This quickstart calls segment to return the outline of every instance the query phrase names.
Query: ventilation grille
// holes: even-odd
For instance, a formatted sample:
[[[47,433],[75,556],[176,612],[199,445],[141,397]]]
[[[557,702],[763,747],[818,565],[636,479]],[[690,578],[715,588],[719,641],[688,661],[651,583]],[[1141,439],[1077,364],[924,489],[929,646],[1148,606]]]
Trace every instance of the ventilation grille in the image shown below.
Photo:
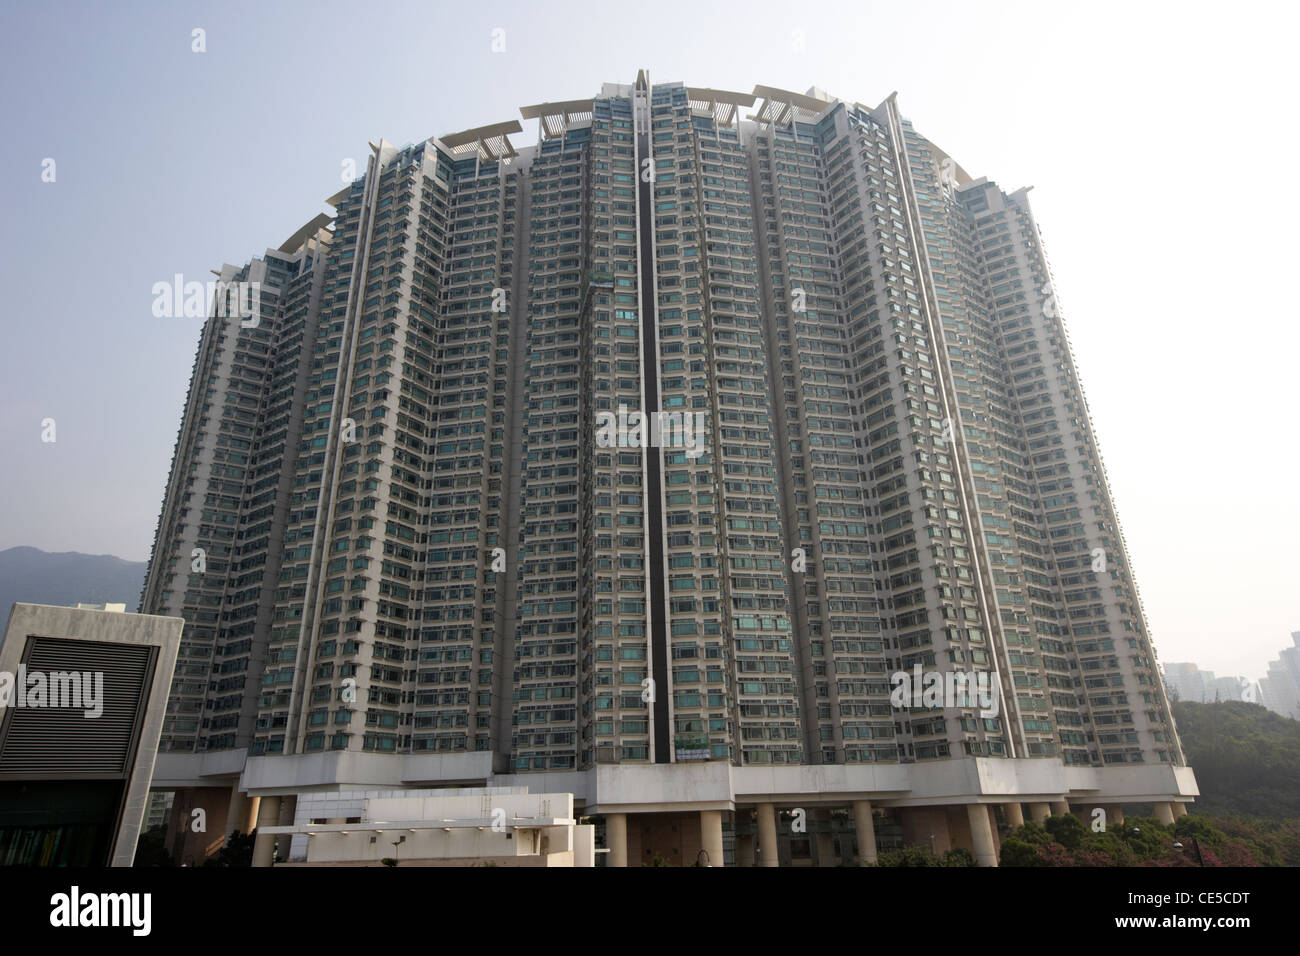
[[[55,683],[55,675],[91,674],[91,698],[103,707],[98,718],[88,718],[85,697],[80,707],[17,706],[18,686],[2,716],[6,722],[0,744],[0,774],[40,775],[53,779],[75,777],[125,778],[129,773],[156,649],[152,646],[30,637],[24,660],[30,688],[32,673],[44,673],[48,685]],[[102,693],[96,695],[93,674],[103,674]],[[47,704],[74,702],[70,696],[59,702],[47,688]]]

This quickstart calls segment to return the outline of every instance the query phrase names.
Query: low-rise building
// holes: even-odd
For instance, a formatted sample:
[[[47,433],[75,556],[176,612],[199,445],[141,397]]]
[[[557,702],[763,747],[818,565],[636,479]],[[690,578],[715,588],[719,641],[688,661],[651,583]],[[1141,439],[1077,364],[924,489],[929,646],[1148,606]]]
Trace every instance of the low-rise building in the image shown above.
[[[253,864],[268,866],[276,837],[289,837],[286,865],[331,866],[423,865],[487,865],[557,867],[595,865],[595,827],[575,820],[573,794],[531,793],[523,786],[455,789],[329,791],[302,794],[296,801],[292,824],[259,828]]]
[[[0,865],[49,866],[131,866],[145,813],[159,737],[184,622],[182,618],[122,613],[117,611],[15,603],[0,648]]]

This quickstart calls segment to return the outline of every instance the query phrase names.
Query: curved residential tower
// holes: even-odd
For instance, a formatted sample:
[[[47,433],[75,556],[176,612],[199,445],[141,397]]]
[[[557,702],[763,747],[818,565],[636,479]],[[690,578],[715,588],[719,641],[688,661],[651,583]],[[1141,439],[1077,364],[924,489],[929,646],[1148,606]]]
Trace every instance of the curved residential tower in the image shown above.
[[[598,826],[610,866],[708,858],[716,865],[864,862],[890,846],[965,847],[993,865],[1000,836],[1025,819],[1146,804],[1170,822],[1197,793],[1177,736],[1028,194],[974,178],[901,116],[893,96],[877,106],[759,86],[746,93],[651,82],[643,71],[632,85],[606,84],[596,97],[523,107],[535,143],[515,119],[402,147],[374,143],[364,172],[287,242],[220,277],[256,289],[256,313],[216,309],[203,330],[141,609],[186,620],[153,786],[183,791],[172,812],[223,808],[227,831],[261,826],[257,861],[310,859],[312,826],[361,822],[356,803],[371,791],[455,791],[560,793]]]

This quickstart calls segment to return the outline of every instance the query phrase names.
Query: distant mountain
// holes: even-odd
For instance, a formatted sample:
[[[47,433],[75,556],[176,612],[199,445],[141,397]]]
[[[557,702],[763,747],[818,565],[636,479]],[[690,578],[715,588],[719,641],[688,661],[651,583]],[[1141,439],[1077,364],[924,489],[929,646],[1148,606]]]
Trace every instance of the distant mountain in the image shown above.
[[[137,610],[147,566],[145,562],[131,562],[109,555],[88,555],[75,552],[49,553],[30,547],[17,547],[0,551],[0,632],[5,627],[12,605],[16,602],[71,606],[81,603],[123,603],[129,613]]]

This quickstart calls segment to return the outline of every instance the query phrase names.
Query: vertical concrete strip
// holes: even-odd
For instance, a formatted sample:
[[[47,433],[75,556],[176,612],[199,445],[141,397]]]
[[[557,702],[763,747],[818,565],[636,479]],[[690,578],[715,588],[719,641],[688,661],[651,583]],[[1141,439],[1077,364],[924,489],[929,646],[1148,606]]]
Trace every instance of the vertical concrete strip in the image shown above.
[[[1024,824],[1023,810],[1019,802],[1004,804],[1004,810],[1010,827],[1014,830]]]
[[[271,867],[274,859],[275,836],[268,833],[258,832],[255,840],[252,866],[257,867]],[[280,796],[267,796],[260,799],[258,824],[259,832],[264,826],[278,826],[281,800]]]
[[[605,820],[606,828],[606,842],[610,852],[608,863],[609,867],[627,867],[627,815],[622,813],[606,814]]]
[[[701,843],[703,849],[707,854],[710,865],[716,867],[725,866],[723,839],[722,816],[721,811],[713,810],[700,811]]]
[[[757,808],[758,840],[759,846],[759,866],[764,867],[779,867],[775,818],[775,806],[770,803],[758,803]]]
[[[872,805],[870,801],[862,800],[853,802],[853,808],[858,848],[859,865],[865,865],[877,863],[878,857],[874,829]]]
[[[977,865],[983,867],[995,867],[999,864],[994,846],[990,815],[990,808],[983,804],[967,804],[967,812]]]

